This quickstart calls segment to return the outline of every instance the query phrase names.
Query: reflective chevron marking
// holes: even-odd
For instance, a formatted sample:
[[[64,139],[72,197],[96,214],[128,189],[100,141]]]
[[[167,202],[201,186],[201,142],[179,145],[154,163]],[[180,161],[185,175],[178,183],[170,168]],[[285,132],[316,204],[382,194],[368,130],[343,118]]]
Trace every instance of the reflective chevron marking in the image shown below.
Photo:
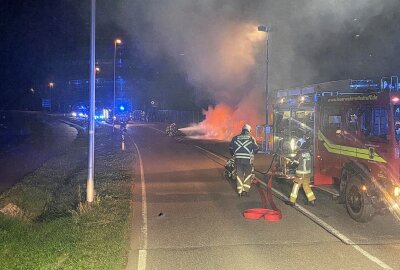
[[[370,154],[370,150],[365,148],[359,148],[341,145],[331,143],[323,134],[320,130],[318,133],[318,139],[323,142],[323,144],[327,151],[331,153],[347,156],[355,157],[363,159],[375,161],[383,163],[387,163],[386,160],[385,160],[374,151],[371,159]]]

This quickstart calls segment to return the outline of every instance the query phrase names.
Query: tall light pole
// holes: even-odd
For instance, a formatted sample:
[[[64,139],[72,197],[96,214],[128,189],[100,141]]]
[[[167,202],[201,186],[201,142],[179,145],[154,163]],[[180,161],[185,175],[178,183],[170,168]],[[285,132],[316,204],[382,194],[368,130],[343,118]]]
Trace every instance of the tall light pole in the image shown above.
[[[121,39],[115,39],[114,42],[114,58],[113,65],[114,63],[113,76],[113,123],[112,125],[113,129],[113,133],[115,130],[115,111],[116,105],[115,107],[116,99],[116,61],[117,45],[122,44],[122,43]]]
[[[266,34],[266,65],[265,84],[265,93],[266,119],[266,125],[270,124],[268,123],[268,116],[268,74],[269,56],[268,49],[269,33],[270,29],[269,27],[264,25],[260,25],[259,27],[258,25],[258,31],[267,33]]]
[[[87,193],[87,203],[92,204],[94,199],[94,141],[95,123],[94,119],[95,115],[95,79],[96,75],[95,66],[95,28],[96,0],[91,0],[91,47],[90,70],[90,110],[89,117],[90,121],[89,126],[89,142],[88,165]]]

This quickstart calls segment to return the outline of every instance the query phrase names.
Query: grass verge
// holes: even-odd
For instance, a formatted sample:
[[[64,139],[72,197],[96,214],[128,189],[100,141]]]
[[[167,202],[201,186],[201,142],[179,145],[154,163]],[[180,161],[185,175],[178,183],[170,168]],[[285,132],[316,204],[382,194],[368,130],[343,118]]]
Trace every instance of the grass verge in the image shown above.
[[[48,161],[40,168],[25,178],[10,190],[0,196],[0,209],[10,203],[16,205],[21,211],[16,218],[0,214],[0,269],[123,269],[126,263],[129,245],[129,231],[131,215],[130,205],[131,199],[131,186],[133,178],[133,150],[121,151],[119,138],[113,138],[107,127],[98,127],[96,131],[95,170],[95,179],[96,199],[91,208],[84,204],[87,174],[87,135],[80,135],[73,145],[62,154]]]

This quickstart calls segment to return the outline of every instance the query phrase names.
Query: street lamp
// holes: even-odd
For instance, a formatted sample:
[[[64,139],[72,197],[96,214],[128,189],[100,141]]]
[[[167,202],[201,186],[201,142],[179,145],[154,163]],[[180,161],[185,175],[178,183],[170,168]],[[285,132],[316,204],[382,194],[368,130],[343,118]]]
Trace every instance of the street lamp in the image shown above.
[[[268,103],[268,72],[269,56],[268,49],[269,33],[270,29],[269,27],[264,25],[260,25],[259,27],[258,25],[258,31],[267,33],[266,34],[266,71],[265,88],[265,92],[266,98],[265,96],[266,108],[266,125],[268,125]]]
[[[48,85],[49,89],[49,93],[48,96],[50,100],[49,104],[50,106],[49,110],[50,110],[51,113],[53,110],[53,108],[52,104],[53,100],[52,100],[54,96],[53,91],[52,91],[55,85],[54,82],[49,82]]]
[[[113,133],[115,130],[115,111],[116,93],[116,59],[117,45],[123,44],[122,43],[121,39],[115,39],[114,42],[114,59],[113,64],[114,62],[113,83],[113,126]]]

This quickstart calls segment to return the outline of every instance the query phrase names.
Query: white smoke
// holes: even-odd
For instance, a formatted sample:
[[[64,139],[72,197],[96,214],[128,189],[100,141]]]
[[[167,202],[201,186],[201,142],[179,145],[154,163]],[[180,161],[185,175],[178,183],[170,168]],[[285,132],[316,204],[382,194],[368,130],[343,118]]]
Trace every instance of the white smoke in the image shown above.
[[[396,45],[389,42],[382,43],[380,37],[387,27],[379,23],[385,19],[398,18],[399,0],[323,0],[269,0],[265,1],[257,0],[250,1],[232,0],[207,0],[129,1],[125,0],[118,14],[127,30],[147,48],[147,53],[152,56],[166,53],[181,65],[180,69],[185,72],[192,83],[211,93],[218,100],[237,104],[240,99],[231,101],[233,95],[243,95],[250,79],[254,79],[254,68],[262,69],[262,43],[253,43],[245,33],[249,33],[249,25],[268,24],[273,27],[270,36],[270,89],[284,88],[306,83],[314,83],[328,79],[343,79],[334,76],[345,76],[339,69],[348,69],[347,75],[351,76],[360,67],[352,57],[361,52],[367,54],[374,49],[373,45],[385,47],[384,51],[390,56]],[[343,34],[347,33],[369,37],[355,47],[349,47],[351,36]],[[337,60],[338,66],[328,60]],[[259,75],[257,84],[262,83]],[[391,38],[390,33],[385,34]]]

